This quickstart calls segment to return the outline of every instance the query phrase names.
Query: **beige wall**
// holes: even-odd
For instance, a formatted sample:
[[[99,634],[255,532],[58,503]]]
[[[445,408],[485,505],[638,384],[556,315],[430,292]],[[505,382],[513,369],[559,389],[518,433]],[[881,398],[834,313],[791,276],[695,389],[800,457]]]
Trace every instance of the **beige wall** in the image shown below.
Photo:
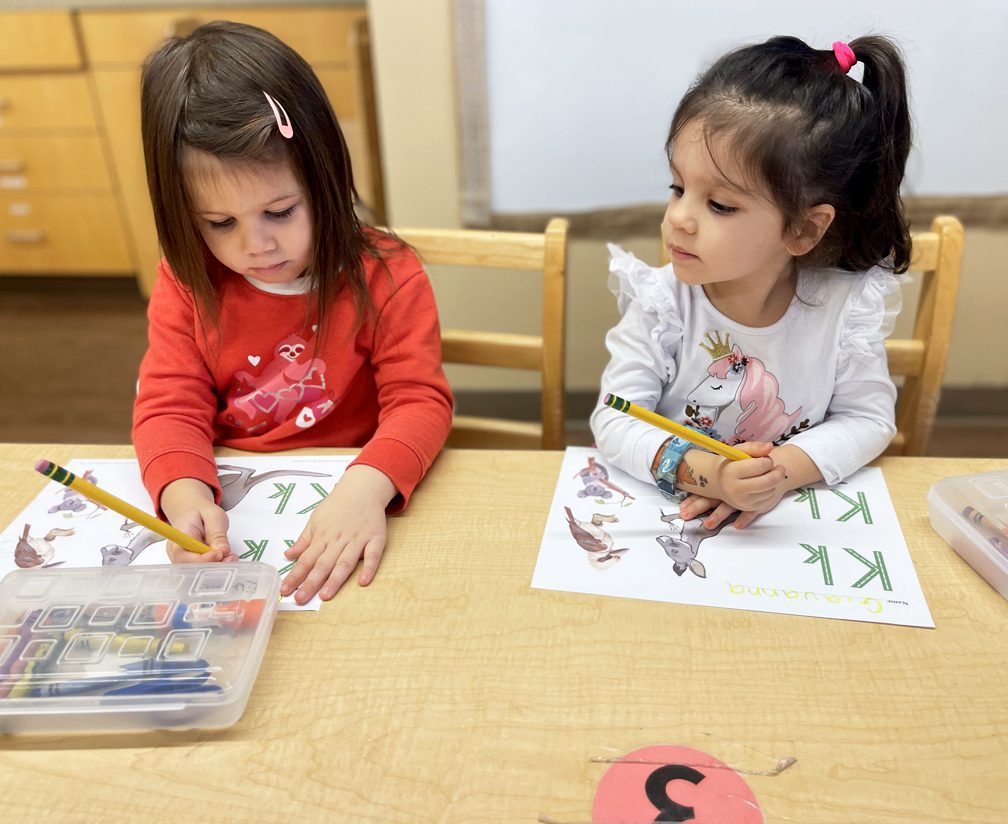
[[[460,216],[454,68],[452,61],[452,0],[369,0],[389,215],[392,225],[459,226]],[[945,384],[957,387],[1008,387],[1008,231],[968,227],[963,274]],[[606,254],[603,242],[578,238],[570,244],[568,273],[568,387],[572,390],[595,390],[606,359],[603,335],[616,319],[615,304],[606,287]],[[474,286],[472,277],[435,271],[431,274],[445,326],[486,324],[486,328],[532,330],[539,310],[538,295],[526,279],[506,280],[503,275],[490,285]],[[491,375],[458,369],[448,374],[456,388],[535,387],[534,378],[510,373]],[[644,260],[658,261],[657,226],[654,237],[612,237]]]

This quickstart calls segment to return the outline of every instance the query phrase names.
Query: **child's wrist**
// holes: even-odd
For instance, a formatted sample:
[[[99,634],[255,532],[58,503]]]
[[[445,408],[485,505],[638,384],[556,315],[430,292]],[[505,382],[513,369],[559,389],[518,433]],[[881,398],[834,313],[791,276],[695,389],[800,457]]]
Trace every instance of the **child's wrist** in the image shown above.
[[[691,443],[677,437],[672,437],[665,442],[661,451],[657,457],[656,466],[653,462],[653,476],[658,487],[665,495],[674,495],[678,468],[685,454],[693,448]]]

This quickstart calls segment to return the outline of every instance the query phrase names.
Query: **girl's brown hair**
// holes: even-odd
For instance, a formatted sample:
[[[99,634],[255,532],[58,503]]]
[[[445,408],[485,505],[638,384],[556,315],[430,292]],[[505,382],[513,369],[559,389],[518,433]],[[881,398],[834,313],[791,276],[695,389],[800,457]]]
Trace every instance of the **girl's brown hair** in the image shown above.
[[[911,241],[900,197],[900,188],[911,143],[911,128],[904,66],[897,46],[884,37],[868,36],[851,41],[850,47],[863,65],[863,83],[846,75],[832,50],[815,50],[796,37],[779,37],[727,53],[699,77],[678,105],[665,146],[670,159],[675,138],[688,122],[700,123],[708,143],[713,135],[722,133],[758,185],[764,186],[784,217],[786,229],[797,224],[812,205],[831,204],[837,214],[819,244],[803,259],[809,264],[859,271],[881,263],[900,273],[908,269]]]
[[[312,226],[312,258],[305,275],[315,296],[314,318],[323,327],[326,308],[343,289],[349,289],[360,321],[372,307],[362,259],[366,254],[379,256],[373,233],[360,222],[354,211],[356,195],[347,145],[326,94],[311,67],[292,49],[263,29],[231,22],[212,22],[199,27],[188,36],[171,39],[150,55],[143,66],[141,94],[141,125],[147,176],[159,240],[174,275],[193,295],[201,323],[215,323],[219,315],[216,288],[207,268],[215,263],[196,226],[184,176],[183,155],[187,149],[208,153],[228,163],[287,163],[304,189]],[[292,139],[283,138],[264,91],[281,103],[295,129]]]

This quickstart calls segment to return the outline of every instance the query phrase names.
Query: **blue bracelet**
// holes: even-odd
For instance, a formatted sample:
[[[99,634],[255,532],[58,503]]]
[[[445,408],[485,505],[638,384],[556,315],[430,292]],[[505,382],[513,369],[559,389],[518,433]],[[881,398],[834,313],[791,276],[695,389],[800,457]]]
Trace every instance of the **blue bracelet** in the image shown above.
[[[673,436],[663,450],[654,474],[657,487],[665,496],[670,497],[675,494],[675,484],[677,468],[686,452],[693,447],[693,444],[683,439]]]

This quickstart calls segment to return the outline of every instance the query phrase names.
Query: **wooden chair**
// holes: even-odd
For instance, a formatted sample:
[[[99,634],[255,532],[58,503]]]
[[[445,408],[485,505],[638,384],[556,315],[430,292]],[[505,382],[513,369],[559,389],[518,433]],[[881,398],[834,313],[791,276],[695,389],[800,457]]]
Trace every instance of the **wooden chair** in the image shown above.
[[[541,372],[541,422],[531,422],[489,417],[455,416],[448,444],[457,447],[562,449],[565,445],[565,311],[567,220],[555,218],[549,221],[544,233],[530,233],[410,228],[396,228],[396,234],[414,247],[425,264],[471,267],[490,270],[510,269],[542,271],[542,318],[540,335],[449,329],[442,329],[442,355],[445,363],[464,364],[535,370]],[[478,298],[478,286],[474,286],[474,296]]]
[[[955,217],[939,216],[933,222],[930,231],[912,233],[911,273],[921,272],[921,288],[911,338],[887,338],[885,345],[891,376],[904,378],[896,408],[897,432],[885,455],[925,455],[938,404],[949,345],[963,253],[964,233],[962,225]]]

